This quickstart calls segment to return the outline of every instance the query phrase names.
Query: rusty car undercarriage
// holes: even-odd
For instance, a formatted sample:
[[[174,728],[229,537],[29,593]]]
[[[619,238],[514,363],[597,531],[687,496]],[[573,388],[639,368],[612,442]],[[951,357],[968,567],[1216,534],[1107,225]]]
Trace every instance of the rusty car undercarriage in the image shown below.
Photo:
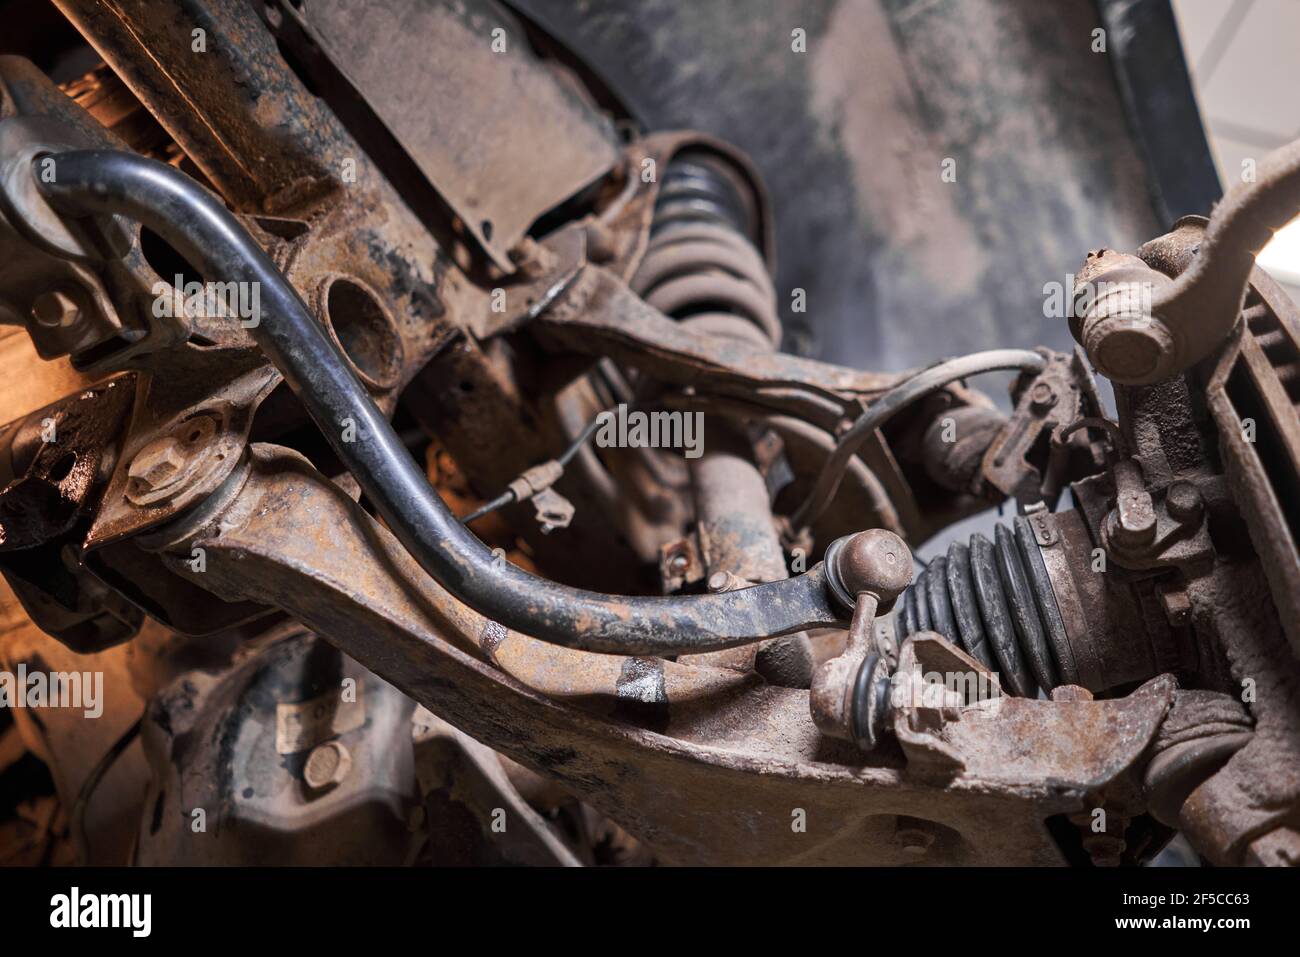
[[[1143,865],[1178,835],[1215,865],[1300,864],[1300,309],[1253,260],[1272,232],[1300,213],[1300,142],[1260,160],[1257,176],[1124,248],[1074,249],[1075,283],[1044,347],[962,350],[933,337],[906,371],[866,371],[781,348],[800,292],[774,274],[779,207],[748,155],[717,132],[638,124],[532,3],[368,3],[363,29],[342,0],[56,0],[44,14],[82,59],[59,75],[38,57],[0,56],[0,420],[0,569],[8,586],[0,668],[22,692],[33,675],[103,677],[101,709],[12,707],[0,729],[0,776],[45,767],[51,792],[17,800],[0,825],[10,863],[195,864],[750,864]],[[1001,519],[920,562],[913,549],[957,522],[1005,503]],[[986,372],[1010,381],[1009,404],[979,387]]]

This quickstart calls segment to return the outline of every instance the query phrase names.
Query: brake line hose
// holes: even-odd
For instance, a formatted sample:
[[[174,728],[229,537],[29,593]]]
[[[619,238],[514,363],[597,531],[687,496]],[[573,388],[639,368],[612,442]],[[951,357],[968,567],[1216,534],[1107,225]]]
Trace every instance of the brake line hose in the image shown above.
[[[54,154],[54,177],[34,176],[39,188],[57,210],[73,218],[112,213],[137,219],[176,249],[205,279],[259,284],[261,320],[249,330],[404,547],[435,580],[477,612],[523,634],[568,647],[611,654],[662,655],[708,652],[843,621],[846,612],[828,588],[822,565],[793,578],[729,592],[683,597],[622,597],[573,588],[534,575],[495,556],[446,506],[326,333],[266,253],[216,197],[174,167],[132,153],[110,150],[86,150]],[[342,440],[347,419],[356,425],[354,441]]]
[[[1046,359],[1036,352],[1016,349],[1000,349],[975,353],[943,361],[916,372],[873,401],[848,430],[841,436],[818,476],[808,497],[792,516],[791,525],[800,530],[816,521],[833,499],[850,461],[869,436],[897,413],[914,402],[955,382],[977,374],[1005,370],[1038,373],[1046,366]]]

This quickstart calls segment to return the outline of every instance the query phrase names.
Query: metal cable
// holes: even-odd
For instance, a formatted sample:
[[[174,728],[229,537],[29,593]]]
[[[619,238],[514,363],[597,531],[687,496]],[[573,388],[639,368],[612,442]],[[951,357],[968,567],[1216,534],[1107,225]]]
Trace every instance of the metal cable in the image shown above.
[[[1046,361],[1042,355],[1027,350],[1001,349],[986,351],[940,362],[920,371],[892,388],[872,403],[839,440],[834,451],[827,459],[807,499],[792,516],[792,525],[797,529],[806,528],[820,516],[833,499],[849,462],[867,438],[897,413],[912,403],[952,383],[974,375],[1001,370],[1016,370],[1037,373],[1045,367]]]
[[[599,429],[602,416],[607,414],[612,410],[605,410],[592,419],[579,434],[554,461],[562,468],[566,467],[583,446]],[[461,519],[462,523],[467,525],[486,515],[512,504],[517,500],[513,490],[508,489],[501,494],[481,505]]]

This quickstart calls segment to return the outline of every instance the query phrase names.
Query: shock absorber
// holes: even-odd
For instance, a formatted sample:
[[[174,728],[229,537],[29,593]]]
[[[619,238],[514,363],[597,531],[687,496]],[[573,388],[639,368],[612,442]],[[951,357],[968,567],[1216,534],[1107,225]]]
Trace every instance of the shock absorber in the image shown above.
[[[934,558],[906,592],[894,625],[899,644],[908,636],[923,631],[937,631],[987,667],[998,672],[1005,687],[1016,695],[1034,697],[1039,688],[1049,692],[1059,684],[1076,682],[1066,630],[1049,575],[1028,518],[1017,515],[1010,528],[999,522],[992,543],[984,534],[974,534],[967,544],[954,540],[944,556]]]
[[[731,163],[719,155],[703,150],[684,150],[667,163],[644,257],[631,282],[632,288],[658,310],[695,330],[744,342],[769,352],[778,346],[781,334],[774,289],[766,264],[755,243],[758,235],[757,199]],[[712,416],[705,423],[706,441],[702,456],[688,462],[694,490],[697,530],[710,588],[728,589],[788,578],[784,554],[772,517],[770,493],[754,458],[753,443],[742,425]],[[806,637],[800,634],[709,656],[712,663],[747,671],[753,668],[774,684],[806,688],[812,677],[813,658]]]

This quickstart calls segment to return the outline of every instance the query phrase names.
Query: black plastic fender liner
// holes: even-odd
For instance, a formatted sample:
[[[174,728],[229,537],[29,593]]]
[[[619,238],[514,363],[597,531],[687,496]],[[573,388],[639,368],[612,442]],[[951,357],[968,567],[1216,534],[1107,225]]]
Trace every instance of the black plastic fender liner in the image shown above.
[[[170,244],[210,281],[258,283],[262,315],[249,331],[301,401],[341,461],[345,463],[405,548],[435,580],[474,610],[524,634],[567,647],[610,654],[669,655],[717,650],[843,621],[844,615],[827,589],[822,565],[792,578],[735,591],[687,597],[616,596],[577,589],[536,576],[497,557],[452,514],[348,366],[344,357],[263,249],[216,197],[174,167],[121,150],[84,150],[56,154],[53,182],[36,179],[52,204],[65,215],[121,214],[140,221]]]

